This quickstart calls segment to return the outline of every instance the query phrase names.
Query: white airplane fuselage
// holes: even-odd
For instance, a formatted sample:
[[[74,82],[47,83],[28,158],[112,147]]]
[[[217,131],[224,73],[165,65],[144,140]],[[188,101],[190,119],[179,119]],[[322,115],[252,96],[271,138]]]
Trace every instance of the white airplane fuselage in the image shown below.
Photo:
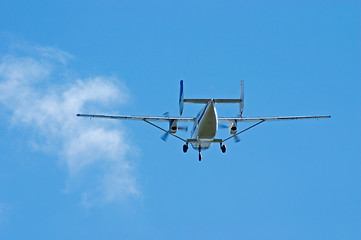
[[[197,142],[192,142],[191,144],[194,149],[207,149],[210,147],[218,129],[218,119],[214,101],[210,100],[204,108],[200,111],[196,117],[196,120],[192,129],[191,136],[192,139],[197,139]]]

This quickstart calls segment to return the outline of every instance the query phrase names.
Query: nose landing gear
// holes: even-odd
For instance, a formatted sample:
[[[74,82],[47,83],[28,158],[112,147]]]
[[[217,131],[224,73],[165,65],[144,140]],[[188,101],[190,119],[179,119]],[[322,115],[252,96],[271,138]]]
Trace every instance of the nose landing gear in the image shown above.
[[[184,144],[183,147],[183,152],[186,153],[188,149],[188,145]],[[201,154],[201,150],[199,148],[199,160],[200,162],[202,158]]]

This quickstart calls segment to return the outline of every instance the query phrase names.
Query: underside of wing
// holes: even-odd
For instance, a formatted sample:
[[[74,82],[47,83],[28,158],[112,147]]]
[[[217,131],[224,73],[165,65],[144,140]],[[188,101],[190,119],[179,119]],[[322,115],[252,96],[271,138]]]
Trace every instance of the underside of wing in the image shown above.
[[[167,122],[171,121],[184,122],[194,122],[195,120],[195,118],[187,117],[160,117],[140,116],[120,115],[104,115],[84,114],[78,114],[75,116],[80,117],[99,118],[118,119],[138,120],[157,121],[163,121]]]
[[[313,119],[324,118],[328,118],[332,117],[328,115],[323,115],[321,116],[291,116],[273,117],[263,117],[245,118],[236,117],[232,118],[224,117],[218,118],[218,121],[221,122],[237,121],[238,122],[246,121],[250,122],[261,121],[269,121],[284,120],[288,120],[307,119]]]

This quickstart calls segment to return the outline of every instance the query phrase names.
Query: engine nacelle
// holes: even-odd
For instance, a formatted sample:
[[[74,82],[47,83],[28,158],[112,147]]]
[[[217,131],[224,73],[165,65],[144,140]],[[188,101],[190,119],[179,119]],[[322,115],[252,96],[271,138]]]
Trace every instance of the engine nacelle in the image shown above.
[[[229,133],[233,135],[234,134],[237,132],[237,126],[236,121],[230,121],[229,126]]]
[[[175,134],[177,131],[178,130],[177,121],[172,121],[174,122],[170,122],[170,130],[169,131],[173,134]]]

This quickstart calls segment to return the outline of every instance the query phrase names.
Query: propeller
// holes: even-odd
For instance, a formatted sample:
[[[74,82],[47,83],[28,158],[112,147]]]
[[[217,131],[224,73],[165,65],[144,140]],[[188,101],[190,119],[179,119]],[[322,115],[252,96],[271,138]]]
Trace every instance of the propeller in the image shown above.
[[[188,131],[188,127],[176,126],[178,125],[173,126],[175,121],[176,120],[170,120],[169,123],[169,128],[168,132],[167,132],[160,138],[164,141],[167,141],[168,138],[171,131],[172,131],[172,128],[176,127],[176,129],[173,129],[173,131],[180,130],[184,131]],[[169,117],[169,112],[165,112],[163,115],[166,117]]]
[[[218,127],[221,129],[228,129],[231,127],[225,124],[218,124]],[[236,135],[233,137],[235,142],[237,143],[241,141],[239,137],[237,136],[239,135]],[[235,123],[236,124],[237,124],[236,120]]]
[[[237,136],[239,135],[235,135],[234,138],[235,143],[237,143],[241,141],[241,139]]]
[[[167,141],[169,134],[170,133],[166,133],[160,138],[164,141]]]
[[[234,139],[235,143],[237,143],[241,141],[239,137],[238,136],[238,135],[234,135]],[[237,128],[237,121],[235,121],[235,125]],[[236,132],[235,134],[237,133],[237,129]]]

